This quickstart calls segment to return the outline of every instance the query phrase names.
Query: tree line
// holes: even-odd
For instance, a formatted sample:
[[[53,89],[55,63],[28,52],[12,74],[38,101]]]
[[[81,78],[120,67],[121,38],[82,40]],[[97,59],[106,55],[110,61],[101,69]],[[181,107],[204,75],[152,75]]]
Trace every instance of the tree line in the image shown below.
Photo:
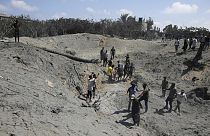
[[[20,23],[20,36],[35,37],[40,37],[53,36],[69,34],[84,33],[100,34],[103,35],[116,36],[120,38],[138,39],[138,38],[150,40],[164,36],[168,38],[180,37],[184,35],[197,35],[200,33],[209,33],[208,29],[204,28],[197,28],[193,27],[187,28],[178,28],[178,26],[170,24],[163,29],[163,32],[160,31],[160,28],[154,26],[154,21],[150,16],[148,19],[140,18],[133,17],[128,14],[123,14],[116,20],[107,19],[103,19],[99,21],[90,20],[86,19],[86,20],[71,18],[64,18],[45,20],[39,20],[31,19],[30,16],[23,16],[25,15],[6,17],[7,18],[0,17],[0,37],[13,37],[14,33],[13,24],[15,19],[18,19]]]
[[[1,32],[0,35],[2,35],[6,37],[12,37],[13,35],[13,31],[12,29],[14,21],[16,18],[19,20],[20,26],[20,36],[37,37],[53,36],[60,35],[68,34],[85,33],[99,34],[103,35],[118,36],[124,38],[130,38],[134,39],[144,37],[150,32],[151,34],[158,33],[160,32],[160,28],[156,27],[153,28],[153,21],[151,18],[147,19],[132,17],[134,16],[129,16],[129,14],[123,14],[116,20],[107,19],[103,19],[99,21],[90,20],[86,20],[71,18],[64,18],[45,20],[46,21],[34,20],[32,19],[28,16],[24,16],[1,18],[0,16],[0,28]]]
[[[172,24],[165,26],[165,28],[163,30],[163,34],[164,34],[166,39],[170,39],[179,38],[177,39],[186,38],[195,37],[199,38],[200,36],[204,34],[204,35],[208,36],[210,34],[208,29],[207,29],[203,27],[188,27],[182,28],[181,26],[179,29],[177,25],[173,25]]]

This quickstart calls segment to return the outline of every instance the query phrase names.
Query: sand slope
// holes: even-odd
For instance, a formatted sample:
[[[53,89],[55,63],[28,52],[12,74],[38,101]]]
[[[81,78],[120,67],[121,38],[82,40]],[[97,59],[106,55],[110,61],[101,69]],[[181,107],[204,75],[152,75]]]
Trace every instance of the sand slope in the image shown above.
[[[145,136],[170,135],[196,135],[210,135],[210,119],[209,108],[210,103],[206,100],[196,101],[198,99],[190,98],[187,102],[182,105],[182,116],[178,116],[175,112],[169,113],[160,110],[164,105],[165,98],[160,98],[161,92],[160,84],[163,76],[167,76],[169,81],[177,83],[178,92],[182,89],[188,92],[195,88],[204,86],[209,87],[210,83],[209,79],[210,75],[209,66],[210,62],[209,57],[210,55],[208,51],[204,51],[203,58],[203,63],[207,64],[203,70],[194,69],[189,71],[183,62],[194,57],[196,52],[190,51],[185,54],[174,56],[174,50],[173,41],[168,41],[167,45],[154,41],[150,42],[141,40],[126,40],[115,38],[110,38],[98,35],[86,34],[65,35],[61,36],[40,38],[35,39],[26,37],[21,38],[22,43],[16,44],[12,42],[0,42],[0,60],[1,64],[0,69],[0,135],[5,136],[12,134],[23,136],[65,135],[76,136],[96,136],[100,135],[105,136],[135,136],[140,135]],[[106,68],[101,67],[100,64],[87,64],[71,60],[65,57],[47,52],[35,47],[43,47],[63,53],[74,52],[77,57],[92,59],[97,59],[101,48],[104,47],[109,51],[113,45],[116,49],[117,57],[114,61],[115,65],[117,60],[124,61],[126,53],[129,53],[131,60],[136,66],[135,78],[139,81],[138,84],[140,90],[142,82],[147,82],[151,88],[149,104],[149,110],[146,114],[142,109],[140,127],[133,127],[130,114],[126,112],[128,101],[126,91],[129,86],[129,81],[110,84],[106,82],[108,77],[102,73]],[[85,93],[87,86],[87,76],[93,71],[99,74],[97,99],[100,95],[100,109],[96,111],[94,107],[84,107],[85,101],[78,98],[79,94],[76,89],[76,86],[80,86]],[[199,79],[196,84],[191,82],[192,77],[196,77]],[[10,38],[9,41],[14,41]]]

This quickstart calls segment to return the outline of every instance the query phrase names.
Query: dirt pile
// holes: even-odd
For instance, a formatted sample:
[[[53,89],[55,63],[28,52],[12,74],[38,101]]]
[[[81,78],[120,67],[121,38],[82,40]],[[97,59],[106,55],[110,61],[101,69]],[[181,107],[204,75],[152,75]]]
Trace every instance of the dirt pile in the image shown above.
[[[156,41],[151,42],[140,40],[126,40],[115,38],[110,38],[98,35],[86,34],[77,34],[61,36],[40,38],[35,39],[24,37],[20,38],[23,43],[14,44],[11,39],[7,39],[7,42],[0,42],[0,123],[0,135],[5,136],[13,134],[19,136],[19,135],[32,136],[52,135],[89,136],[96,136],[100,135],[105,136],[109,135],[116,136],[157,136],[188,135],[192,136],[203,135],[210,135],[210,118],[209,114],[210,104],[209,100],[202,100],[210,98],[208,91],[199,91],[204,87],[209,88],[210,80],[209,55],[208,51],[204,51],[202,60],[205,65],[203,69],[190,69],[184,62],[192,59],[197,52],[189,51],[185,54],[180,53],[176,56],[174,53],[173,41],[169,41],[164,44]],[[109,53],[112,46],[115,46],[117,56],[114,62],[115,66],[117,60],[124,61],[127,53],[129,53],[131,62],[133,62],[136,68],[134,76],[138,81],[138,89],[142,89],[141,83],[147,82],[150,88],[149,109],[147,113],[141,110],[141,115],[140,127],[134,127],[131,114],[127,112],[128,101],[128,97],[126,93],[130,81],[124,82],[123,81],[112,83],[107,82],[108,77],[103,73],[107,69],[97,64],[86,63],[72,60],[67,57],[40,49],[40,47],[84,59],[98,59],[100,50],[103,45]],[[165,110],[161,110],[165,105],[165,98],[161,97],[161,90],[160,86],[163,76],[166,76],[170,83],[175,82],[178,91],[184,89],[188,95],[188,101],[182,104],[181,110],[183,116],[178,116],[175,112],[169,113]],[[78,89],[86,94],[88,75],[92,72],[99,73],[97,88],[97,98],[89,105],[82,96],[78,98],[79,94]],[[95,108],[94,103],[96,99],[99,102],[98,109]],[[195,76],[196,82],[192,81]],[[202,102],[196,101],[201,99]]]

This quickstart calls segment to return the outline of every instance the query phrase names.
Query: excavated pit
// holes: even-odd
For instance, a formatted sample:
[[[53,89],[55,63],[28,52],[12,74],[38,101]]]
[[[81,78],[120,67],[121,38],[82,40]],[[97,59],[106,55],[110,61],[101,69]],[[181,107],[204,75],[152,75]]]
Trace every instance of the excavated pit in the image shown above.
[[[188,93],[188,98],[192,98],[191,99],[195,97],[202,98],[204,100],[210,100],[210,92],[208,92],[208,88],[206,87],[198,87],[200,88],[196,88],[189,92]]]

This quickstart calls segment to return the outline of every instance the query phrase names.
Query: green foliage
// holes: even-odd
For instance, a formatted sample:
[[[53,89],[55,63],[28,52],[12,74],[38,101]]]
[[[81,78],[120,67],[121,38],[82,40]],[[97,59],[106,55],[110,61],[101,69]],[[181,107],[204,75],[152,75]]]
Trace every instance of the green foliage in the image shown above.
[[[200,37],[201,35],[202,34],[207,35],[209,34],[209,30],[205,28],[199,27],[201,28],[195,27],[185,27],[184,30],[181,26],[179,29],[177,25],[172,26],[174,25],[171,24],[166,26],[165,27],[163,30],[164,35],[165,33],[166,38],[170,39],[173,38],[180,38],[189,37],[187,38],[192,37]]]
[[[16,18],[18,18],[20,25],[20,36],[37,37],[41,37],[61,35],[67,34],[86,33],[99,34],[104,35],[117,36],[123,38],[128,38],[135,39],[139,38],[148,39],[152,39],[156,38],[162,34],[159,27],[154,26],[153,18],[146,19],[142,18],[136,19],[136,17],[130,16],[127,14],[122,14],[118,20],[104,19],[97,22],[92,20],[84,20],[72,18],[63,18],[47,20],[43,21],[35,20],[31,19],[29,15],[25,16],[23,15],[15,17],[16,16],[6,17],[0,17],[0,37],[13,37],[14,33],[14,29],[13,25]],[[209,30],[205,28],[191,27],[180,28],[176,25],[168,24],[163,30],[163,34],[168,38],[181,38],[184,36],[190,37],[199,36],[202,34],[208,35]],[[146,23],[146,32],[143,24],[143,23]]]

